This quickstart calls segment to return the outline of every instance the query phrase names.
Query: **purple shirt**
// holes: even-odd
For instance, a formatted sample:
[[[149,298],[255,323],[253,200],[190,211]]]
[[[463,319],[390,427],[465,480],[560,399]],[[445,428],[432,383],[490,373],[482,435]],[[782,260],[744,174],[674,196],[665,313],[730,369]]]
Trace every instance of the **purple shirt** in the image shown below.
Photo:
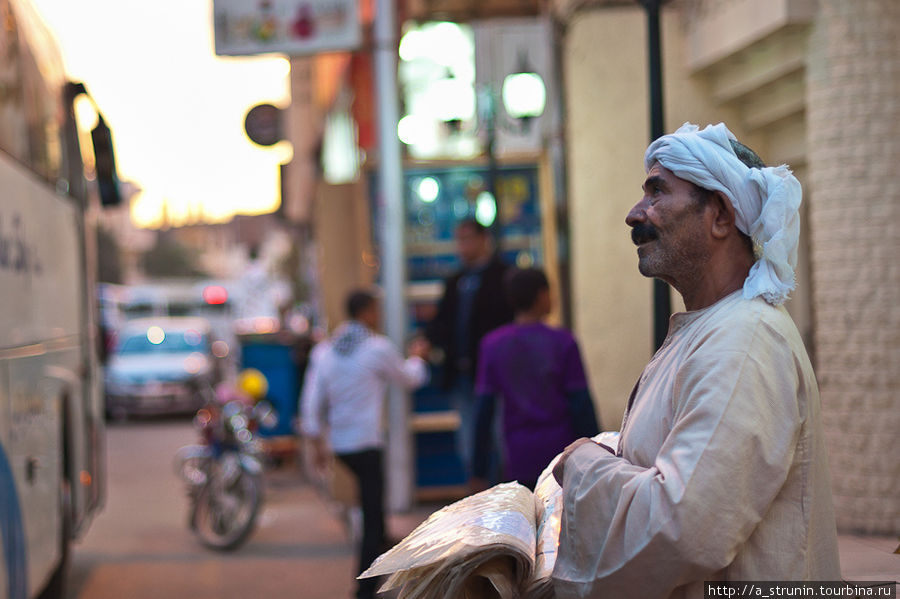
[[[521,324],[511,323],[492,331],[481,341],[476,386],[477,394],[496,394],[502,397],[505,475],[509,480],[534,481],[554,457],[576,438],[572,425],[566,397],[567,393],[587,389],[587,382],[578,346],[572,334],[568,330],[551,328],[542,323]]]

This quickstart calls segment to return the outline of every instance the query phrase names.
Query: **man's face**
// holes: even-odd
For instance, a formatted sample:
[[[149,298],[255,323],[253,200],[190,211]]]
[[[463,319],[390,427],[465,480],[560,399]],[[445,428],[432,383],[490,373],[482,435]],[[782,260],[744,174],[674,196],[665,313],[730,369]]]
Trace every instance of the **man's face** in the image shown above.
[[[670,171],[656,163],[650,170],[643,185],[643,197],[631,210],[625,220],[632,229],[632,240],[638,246],[639,270],[644,276],[660,278],[679,288],[679,284],[693,279],[700,275],[709,253],[707,230],[704,225],[706,211],[698,198],[694,184],[677,177]]]
[[[456,234],[457,252],[462,262],[466,265],[472,265],[487,256],[489,252],[489,245],[488,236],[479,232],[468,226],[462,226],[457,229]]]

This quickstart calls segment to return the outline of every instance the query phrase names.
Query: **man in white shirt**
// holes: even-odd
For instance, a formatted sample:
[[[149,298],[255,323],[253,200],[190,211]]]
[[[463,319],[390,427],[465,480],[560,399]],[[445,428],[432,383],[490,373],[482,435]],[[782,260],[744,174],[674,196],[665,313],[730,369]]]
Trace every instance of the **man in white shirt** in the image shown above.
[[[682,295],[687,311],[671,317],[667,339],[643,372],[629,400],[616,453],[584,438],[567,447],[553,473],[563,488],[563,512],[554,586],[557,597],[605,597],[645,599],[704,597],[704,581],[775,580],[840,580],[837,541],[817,384],[800,335],[782,304],[793,287],[799,229],[800,185],[786,167],[768,168],[721,124],[702,130],[690,124],[652,143],[645,156],[644,195],[625,218],[638,249],[640,273],[667,281]]]
[[[307,376],[302,413],[302,431],[312,442],[315,463],[321,467],[326,463],[331,451],[349,468],[356,478],[363,516],[363,532],[359,555],[359,574],[385,549],[383,450],[384,440],[384,403],[388,385],[392,382],[410,389],[423,385],[428,380],[428,369],[424,358],[429,350],[427,342],[416,340],[409,347],[410,357],[405,360],[386,336],[376,333],[380,320],[380,306],[376,296],[365,291],[355,291],[348,296],[346,307],[349,320],[338,328],[324,349],[317,352]],[[357,597],[367,599],[375,596],[377,579],[365,579],[358,583]],[[324,439],[323,430],[328,427],[328,443]]]

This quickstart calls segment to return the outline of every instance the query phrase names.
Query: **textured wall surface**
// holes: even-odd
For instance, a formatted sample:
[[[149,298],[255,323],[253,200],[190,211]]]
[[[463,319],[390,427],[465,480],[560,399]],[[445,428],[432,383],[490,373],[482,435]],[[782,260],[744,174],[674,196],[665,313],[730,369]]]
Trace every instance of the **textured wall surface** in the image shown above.
[[[638,272],[635,250],[624,221],[630,207],[638,200],[643,174],[641,162],[647,139],[647,116],[644,64],[644,24],[640,10],[631,8],[599,10],[581,15],[569,25],[565,58],[570,217],[574,323],[592,386],[593,395],[605,428],[618,429],[628,394],[650,354],[650,285]],[[610,58],[616,51],[617,61]]]
[[[900,163],[900,3],[895,0],[821,0],[810,43],[810,56],[807,71],[811,254],[813,285],[814,340],[817,370],[830,449],[838,528],[876,533],[900,533],[900,299],[900,187],[897,183],[897,170]]]

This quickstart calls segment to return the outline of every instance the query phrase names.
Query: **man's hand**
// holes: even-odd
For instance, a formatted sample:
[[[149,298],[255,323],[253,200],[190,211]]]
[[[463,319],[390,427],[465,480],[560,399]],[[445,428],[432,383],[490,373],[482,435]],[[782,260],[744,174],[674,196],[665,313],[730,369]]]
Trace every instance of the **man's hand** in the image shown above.
[[[557,482],[562,487],[563,485],[563,480],[565,464],[568,458],[577,448],[586,443],[594,443],[590,438],[580,438],[568,445],[559,457],[559,459],[553,469],[553,475]]]
[[[324,439],[321,437],[310,438],[310,443],[312,451],[312,465],[315,471],[320,474],[325,472],[329,465],[331,458],[331,454]]]
[[[415,356],[427,361],[431,348],[430,343],[423,337],[417,337],[411,341],[407,349],[408,356]]]

